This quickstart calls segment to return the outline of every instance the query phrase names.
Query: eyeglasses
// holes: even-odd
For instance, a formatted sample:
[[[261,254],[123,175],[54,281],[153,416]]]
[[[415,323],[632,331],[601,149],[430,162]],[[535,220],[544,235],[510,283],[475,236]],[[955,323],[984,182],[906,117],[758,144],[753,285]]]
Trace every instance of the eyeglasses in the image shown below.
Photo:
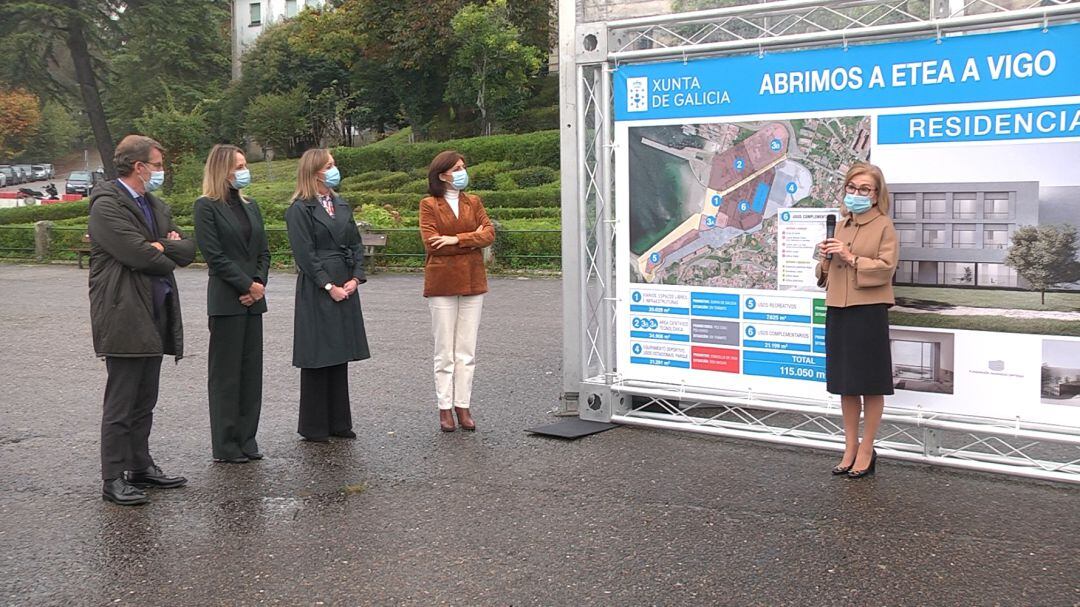
[[[152,163],[148,161],[142,161],[143,163],[155,168],[159,170],[163,170],[163,162]]]
[[[845,187],[846,193],[851,194],[856,194],[863,196],[867,196],[872,193],[876,192],[876,188],[868,186],[855,186],[854,184],[848,183]]]

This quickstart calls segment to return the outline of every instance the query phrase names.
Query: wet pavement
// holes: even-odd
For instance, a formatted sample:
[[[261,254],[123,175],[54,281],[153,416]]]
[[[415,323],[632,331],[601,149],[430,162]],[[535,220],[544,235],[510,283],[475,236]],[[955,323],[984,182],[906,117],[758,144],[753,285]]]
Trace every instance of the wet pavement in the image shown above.
[[[191,479],[187,488],[152,492],[152,504],[131,509],[104,503],[99,496],[98,442],[104,365],[91,354],[85,272],[70,266],[0,266],[0,517],[0,605],[1080,605],[1080,488],[885,461],[867,482],[829,476],[836,455],[679,433],[621,428],[570,443],[530,436],[522,428],[551,421],[560,388],[560,282],[552,280],[493,279],[485,304],[474,399],[478,433],[439,433],[430,374],[429,320],[418,275],[375,275],[361,290],[374,359],[349,366],[357,440],[319,444],[301,443],[295,433],[299,374],[290,364],[293,275],[274,273],[267,294],[265,391],[259,443],[267,459],[242,465],[211,464],[206,397],[205,269],[179,271],[189,356],[177,365],[165,364],[151,447],[160,466]]]

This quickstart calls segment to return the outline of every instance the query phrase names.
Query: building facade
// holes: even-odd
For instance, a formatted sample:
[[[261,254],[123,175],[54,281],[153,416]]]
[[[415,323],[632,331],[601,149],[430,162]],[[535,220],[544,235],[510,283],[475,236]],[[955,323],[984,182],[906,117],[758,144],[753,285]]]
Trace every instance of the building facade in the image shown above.
[[[325,4],[325,0],[232,0],[232,50],[232,76],[234,80],[240,77],[242,56],[246,49],[259,37],[266,27],[281,20],[293,17],[306,8],[320,8]]]
[[[1012,235],[1019,227],[1039,225],[1039,183],[1032,181],[1019,182],[943,183],[889,184],[892,200],[891,212],[900,242],[900,259],[895,278],[895,283],[925,286],[1023,288],[1027,284],[1004,262]]]

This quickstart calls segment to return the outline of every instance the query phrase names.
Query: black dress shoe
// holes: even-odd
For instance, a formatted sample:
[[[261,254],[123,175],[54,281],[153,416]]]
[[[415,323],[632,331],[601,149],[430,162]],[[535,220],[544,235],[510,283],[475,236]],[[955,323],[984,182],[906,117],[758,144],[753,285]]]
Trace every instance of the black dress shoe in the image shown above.
[[[250,453],[243,454],[250,460],[260,460],[264,458],[264,455],[257,451]]]
[[[872,457],[869,465],[866,469],[860,470],[851,469],[846,476],[850,479],[860,479],[874,474],[876,469],[876,460],[877,462],[876,450],[872,450]]]
[[[162,470],[156,465],[152,465],[144,470],[138,471],[126,471],[124,474],[127,482],[141,488],[151,487],[156,488],[176,488],[184,486],[187,482],[186,478],[179,476],[166,476]]]
[[[250,457],[245,455],[229,458],[214,458],[215,462],[219,463],[242,464],[250,462]]]
[[[335,432],[331,433],[331,435],[338,438],[351,439],[355,439],[357,436],[354,431],[350,430],[346,430],[342,432]]]
[[[144,491],[127,482],[122,477],[104,481],[102,488],[102,498],[107,501],[120,505],[129,506],[145,504],[149,502],[149,498]]]

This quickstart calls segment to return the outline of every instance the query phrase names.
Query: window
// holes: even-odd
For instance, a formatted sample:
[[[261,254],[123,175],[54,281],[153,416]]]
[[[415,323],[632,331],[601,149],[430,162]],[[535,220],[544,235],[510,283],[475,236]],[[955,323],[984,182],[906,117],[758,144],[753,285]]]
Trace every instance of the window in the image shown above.
[[[946,231],[942,225],[925,225],[923,231],[923,247],[930,248],[946,248]]]
[[[894,209],[894,217],[898,219],[917,219],[917,203],[915,194],[911,193],[898,193],[893,195]]]
[[[978,211],[977,198],[976,193],[955,193],[953,197],[953,217],[956,219],[976,219]]]
[[[261,2],[253,2],[249,4],[250,18],[250,26],[261,26]]]
[[[953,240],[952,244],[953,248],[977,248],[977,232],[976,225],[972,224],[953,224]]]
[[[1008,192],[999,192],[995,193],[987,192],[984,196],[984,218],[989,219],[1007,219],[1011,218],[1011,206]]]
[[[297,0],[286,0],[285,5],[285,16],[288,18],[295,17],[298,13]]]
[[[948,262],[943,264],[944,270],[943,283],[952,285],[971,286],[975,285],[975,263],[956,263]]]
[[[897,267],[894,277],[894,283],[901,284],[911,284],[913,281],[913,262],[909,261],[899,261]]]
[[[929,219],[945,219],[949,217],[947,208],[945,195],[940,193],[924,194],[923,201],[924,218]]]
[[[907,224],[896,224],[895,227],[898,235],[900,247],[918,247],[919,245],[918,231],[915,225]]]
[[[978,266],[978,274],[977,285],[982,286],[1007,287],[1015,287],[1019,286],[1015,270],[1003,264],[989,263],[980,263]]]
[[[895,379],[901,379],[931,381],[936,380],[938,372],[938,364],[940,357],[940,344],[933,342],[924,342],[900,340],[891,340],[891,345],[893,364],[893,375]]]
[[[1007,249],[1009,242],[1009,233],[1007,225],[993,224],[986,224],[984,228],[984,241],[983,248],[990,249]]]

